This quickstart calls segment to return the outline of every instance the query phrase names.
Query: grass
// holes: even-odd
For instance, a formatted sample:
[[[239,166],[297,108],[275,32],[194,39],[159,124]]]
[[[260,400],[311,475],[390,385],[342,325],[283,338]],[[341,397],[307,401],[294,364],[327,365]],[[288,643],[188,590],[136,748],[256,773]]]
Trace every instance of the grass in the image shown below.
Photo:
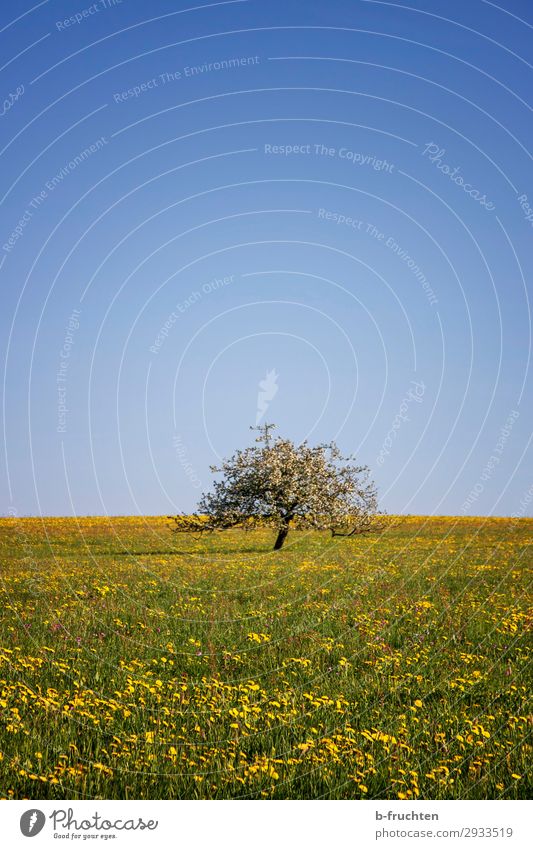
[[[390,518],[381,535],[339,540],[320,534],[291,533],[284,550],[273,554],[271,531],[230,532],[197,539],[170,534],[166,519],[0,519],[2,611],[0,633],[0,795],[4,798],[378,798],[383,799],[526,798],[531,719],[527,704],[527,594],[533,520]]]

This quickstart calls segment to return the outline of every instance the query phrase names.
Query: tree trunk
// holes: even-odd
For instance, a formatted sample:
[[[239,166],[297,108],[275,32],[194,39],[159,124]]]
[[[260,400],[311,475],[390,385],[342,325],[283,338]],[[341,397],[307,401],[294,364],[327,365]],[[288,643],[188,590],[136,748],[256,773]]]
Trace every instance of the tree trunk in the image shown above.
[[[289,527],[288,523],[280,528],[274,547],[274,550],[278,550],[282,548],[289,531]]]

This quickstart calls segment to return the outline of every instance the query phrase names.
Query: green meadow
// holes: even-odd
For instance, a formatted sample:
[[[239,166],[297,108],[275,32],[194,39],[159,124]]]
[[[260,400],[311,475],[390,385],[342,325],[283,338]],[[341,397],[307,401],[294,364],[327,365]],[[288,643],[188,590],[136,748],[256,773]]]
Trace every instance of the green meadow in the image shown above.
[[[527,765],[531,757],[531,707],[528,703],[528,588],[530,584],[533,520],[459,518],[389,517],[381,533],[336,540],[323,533],[291,532],[283,550],[272,552],[272,531],[237,531],[201,536],[172,534],[166,518],[1,519],[0,794],[3,798],[80,798],[471,799],[527,798]]]

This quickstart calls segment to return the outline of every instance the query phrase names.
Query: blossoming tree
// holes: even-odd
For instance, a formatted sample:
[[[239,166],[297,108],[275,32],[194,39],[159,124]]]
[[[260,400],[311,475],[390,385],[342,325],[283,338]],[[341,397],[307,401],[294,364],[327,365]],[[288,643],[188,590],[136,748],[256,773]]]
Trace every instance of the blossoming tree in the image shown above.
[[[275,426],[266,424],[256,429],[260,432],[254,446],[237,451],[219,467],[211,466],[211,471],[222,474],[222,479],[215,482],[213,490],[202,495],[195,514],[191,516],[178,515],[173,517],[178,532],[206,532],[240,527],[249,530],[267,525],[278,531],[274,550],[282,549],[290,527],[329,530],[333,536],[351,536],[377,529],[377,495],[374,483],[370,480],[368,467],[356,465],[353,457],[343,457],[335,442],[310,447],[306,441],[299,445],[281,437],[273,439],[270,432]]]

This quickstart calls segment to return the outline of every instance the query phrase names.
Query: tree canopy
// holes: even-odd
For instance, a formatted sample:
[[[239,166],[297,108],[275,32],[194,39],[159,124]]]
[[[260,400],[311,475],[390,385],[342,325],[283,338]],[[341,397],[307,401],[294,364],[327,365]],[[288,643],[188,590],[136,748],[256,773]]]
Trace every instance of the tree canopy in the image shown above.
[[[255,445],[237,451],[219,467],[212,466],[211,471],[222,475],[222,479],[214,482],[213,491],[202,494],[195,514],[190,516],[180,515],[173,517],[178,532],[205,532],[241,527],[248,530],[267,525],[278,531],[274,549],[281,549],[290,527],[329,530],[333,536],[349,536],[374,530],[377,511],[377,493],[366,466],[356,465],[354,457],[342,455],[335,442],[325,443],[312,447],[305,441],[297,446],[287,438],[271,437],[272,423],[259,427]]]

